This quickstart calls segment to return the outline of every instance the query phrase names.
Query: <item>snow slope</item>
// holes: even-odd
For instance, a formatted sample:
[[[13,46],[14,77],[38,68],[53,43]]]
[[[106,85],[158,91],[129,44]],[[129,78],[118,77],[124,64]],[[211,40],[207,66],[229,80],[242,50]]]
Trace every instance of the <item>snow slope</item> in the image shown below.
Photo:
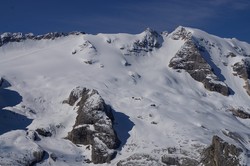
[[[40,148],[47,152],[45,156],[37,165],[83,165],[91,156],[90,151],[83,145],[76,146],[65,138],[74,124],[77,113],[71,106],[61,103],[68,97],[71,90],[78,86],[97,89],[107,104],[111,105],[114,110],[115,122],[115,128],[122,144],[115,159],[110,164],[115,165],[120,161],[134,154],[149,154],[154,158],[158,160],[165,154],[168,148],[174,148],[178,150],[172,155],[182,157],[188,156],[193,159],[199,160],[201,151],[211,144],[212,136],[217,135],[230,143],[245,148],[245,152],[250,149],[249,143],[250,130],[249,126],[250,120],[237,118],[227,110],[231,108],[242,108],[249,113],[249,96],[244,88],[244,81],[237,76],[233,75],[232,65],[250,54],[250,45],[235,39],[225,39],[214,36],[200,30],[191,28],[184,28],[191,33],[195,41],[207,51],[205,58],[214,69],[217,74],[223,76],[223,80],[234,92],[228,96],[206,90],[201,83],[196,81],[186,71],[178,72],[168,67],[170,61],[185,43],[184,39],[173,39],[174,34],[179,28],[169,34],[163,34],[155,37],[149,29],[137,35],[125,34],[83,34],[64,36],[53,39],[47,39],[35,40],[29,39],[19,42],[10,42],[0,47],[0,76],[8,81],[12,86],[0,88],[0,135],[0,160],[15,165],[17,161],[10,159],[21,153],[20,146],[11,145],[12,140],[20,138],[19,144],[26,149],[33,148]],[[32,131],[42,127],[52,132],[52,137],[43,137],[38,141],[22,142],[27,137],[23,131]],[[135,42],[145,41],[159,42],[160,47],[134,45]],[[237,133],[243,139],[237,142],[223,133]],[[246,156],[242,155],[240,161],[243,165],[250,162]],[[235,59],[227,56],[231,52],[235,54]],[[51,154],[58,156],[56,161],[52,160]],[[130,50],[135,49],[140,51],[136,53]],[[13,152],[7,157],[3,154]]]

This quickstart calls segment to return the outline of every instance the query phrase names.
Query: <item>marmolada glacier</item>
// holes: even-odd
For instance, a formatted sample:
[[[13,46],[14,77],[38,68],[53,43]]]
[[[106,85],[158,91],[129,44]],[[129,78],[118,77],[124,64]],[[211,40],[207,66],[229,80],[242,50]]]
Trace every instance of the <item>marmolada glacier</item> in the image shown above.
[[[250,44],[234,39],[228,39],[215,36],[198,29],[179,26],[172,32],[157,32],[149,28],[139,34],[99,34],[93,35],[82,32],[60,33],[56,32],[37,36],[32,34],[12,33],[4,33],[0,35],[0,166],[90,166],[97,165],[104,166],[108,165],[123,166],[162,166],[166,165],[187,166],[248,166],[250,161]]]

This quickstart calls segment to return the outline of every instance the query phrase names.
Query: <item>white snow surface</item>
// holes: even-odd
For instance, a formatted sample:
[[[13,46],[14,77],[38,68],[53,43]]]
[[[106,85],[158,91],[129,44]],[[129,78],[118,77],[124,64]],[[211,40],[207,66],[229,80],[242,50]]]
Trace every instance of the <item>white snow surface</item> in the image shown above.
[[[160,48],[147,52],[142,56],[124,55],[121,47],[130,47],[132,42],[144,37],[142,33],[137,35],[125,34],[101,34],[93,35],[89,34],[71,35],[50,40],[28,40],[9,43],[0,47],[0,76],[8,81],[12,85],[0,90],[0,110],[17,113],[4,118],[0,117],[0,156],[4,153],[16,152],[25,155],[21,148],[27,149],[40,147],[49,154],[55,154],[59,157],[56,162],[46,156],[38,165],[85,165],[85,159],[90,159],[90,152],[83,146],[77,146],[65,139],[68,132],[72,130],[77,114],[73,107],[62,103],[76,86],[80,86],[98,90],[103,99],[114,109],[115,125],[119,138],[123,141],[116,157],[110,164],[114,165],[119,161],[126,158],[135,153],[147,153],[159,158],[166,153],[166,149],[170,147],[181,149],[190,157],[198,160],[202,149],[210,145],[214,135],[218,135],[228,142],[240,146],[244,145],[250,151],[250,130],[250,119],[238,119],[226,110],[231,107],[237,108],[241,107],[250,113],[250,98],[243,87],[245,81],[234,75],[231,67],[235,62],[239,62],[246,55],[250,55],[250,45],[235,39],[225,39],[214,36],[200,30],[191,28],[186,28],[200,44],[209,51],[208,60],[218,68],[220,73],[224,76],[224,81],[235,93],[226,97],[218,93],[207,91],[202,84],[196,81],[186,72],[179,73],[168,67],[169,61],[184,44],[184,40],[174,40],[170,37],[174,32],[167,35],[162,35],[163,40]],[[22,141],[27,138],[23,130],[34,130],[38,128],[45,128],[52,132],[52,137],[41,137],[41,141]],[[224,135],[224,131],[237,132],[245,141],[238,142]],[[127,124],[119,119],[116,113],[120,113],[129,117],[131,124]],[[241,163],[245,164],[249,162],[247,157],[242,156]],[[233,58],[227,56],[231,51],[238,56]],[[9,142],[19,138],[18,146]],[[1,158],[7,162],[12,157],[11,153],[9,157]],[[90,64],[84,63],[86,59],[95,63]],[[131,66],[125,66],[124,61],[128,62]],[[179,152],[175,155],[183,156],[183,153]],[[21,123],[24,118],[28,123]],[[12,95],[5,95],[10,91]],[[22,127],[15,127],[20,123]],[[224,66],[223,61],[229,65]]]

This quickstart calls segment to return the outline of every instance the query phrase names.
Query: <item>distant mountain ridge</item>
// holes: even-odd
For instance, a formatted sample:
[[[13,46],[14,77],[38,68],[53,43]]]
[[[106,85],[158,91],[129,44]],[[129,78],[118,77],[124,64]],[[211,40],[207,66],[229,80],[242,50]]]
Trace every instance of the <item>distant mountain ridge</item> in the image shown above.
[[[61,37],[70,35],[74,35],[85,34],[84,32],[72,32],[68,33],[56,32],[52,32],[42,35],[35,35],[32,33],[30,33],[24,34],[20,32],[14,33],[7,32],[0,35],[0,46],[1,46],[10,42],[20,42],[29,39],[35,40],[48,39],[53,39]]]

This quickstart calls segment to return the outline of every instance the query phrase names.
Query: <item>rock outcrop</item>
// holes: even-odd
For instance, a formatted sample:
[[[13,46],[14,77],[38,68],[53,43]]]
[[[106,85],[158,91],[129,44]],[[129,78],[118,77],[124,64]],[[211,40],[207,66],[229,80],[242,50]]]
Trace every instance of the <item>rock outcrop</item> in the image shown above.
[[[244,80],[245,82],[244,89],[245,87],[246,91],[250,97],[250,81],[249,83],[250,75],[250,59],[248,58],[244,59],[241,60],[243,61],[235,63],[232,67],[234,72],[235,72],[234,75],[238,76]]]
[[[234,145],[228,143],[223,140],[219,137],[218,136],[214,136],[212,140],[212,145],[210,146],[203,152],[202,157],[201,163],[205,165],[206,166],[238,166],[239,164],[239,156],[242,152],[242,149],[238,148]]]
[[[250,119],[250,114],[247,112],[242,108],[231,108],[226,111],[228,111],[232,112],[233,115],[242,119]]]
[[[36,128],[36,132],[40,135],[46,137],[51,137],[52,135],[52,133],[51,132],[46,130],[47,129],[42,128],[38,128],[37,130]]]
[[[185,29],[184,27],[180,26],[173,32],[173,33],[171,37],[173,40],[188,40],[192,38],[192,34]]]
[[[188,39],[184,44],[182,47],[171,60],[169,66],[170,67],[177,70],[184,70],[190,74],[190,75],[193,79],[202,83],[206,89],[220,93],[223,95],[228,96],[229,94],[229,89],[227,85],[223,82],[213,73],[213,69],[211,67],[202,56],[202,55],[197,47],[191,39]],[[189,38],[187,37],[181,34],[179,35],[181,39],[184,38],[184,39]]]
[[[133,44],[128,47],[123,54],[126,55],[144,56],[145,54],[154,50],[155,49],[160,48],[161,44],[162,44],[162,40],[163,40],[161,35],[160,35],[155,31],[149,28],[147,28],[141,35],[142,35],[141,39],[139,39],[133,42]],[[122,50],[125,48],[119,48]]]
[[[97,91],[79,87],[75,88],[70,94],[69,98],[65,102],[72,106],[76,106],[77,110],[77,115],[75,123],[72,131],[68,133],[67,139],[71,140],[74,144],[92,145],[92,162],[96,164],[99,163],[103,163],[108,162],[114,158],[116,154],[115,148],[119,148],[120,142],[113,128],[113,116],[111,107],[105,104],[104,100],[101,97]]]

